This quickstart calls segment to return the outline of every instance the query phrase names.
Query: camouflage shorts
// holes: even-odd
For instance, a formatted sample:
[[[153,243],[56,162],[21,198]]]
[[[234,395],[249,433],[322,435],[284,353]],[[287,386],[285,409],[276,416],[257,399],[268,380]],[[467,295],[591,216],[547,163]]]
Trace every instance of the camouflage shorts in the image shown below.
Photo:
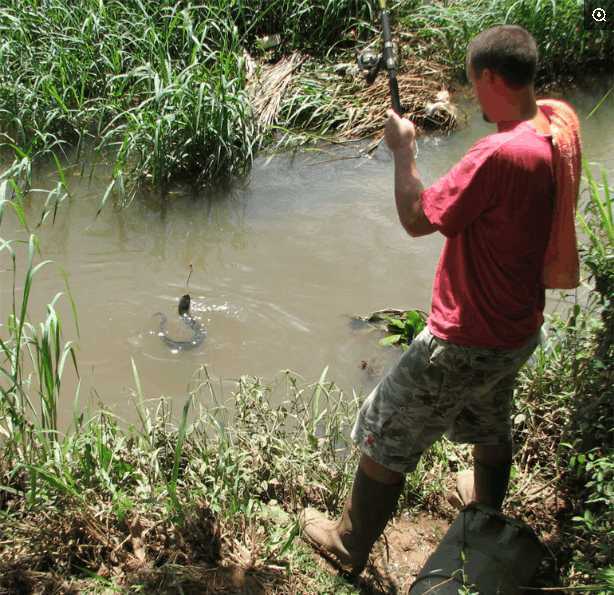
[[[370,394],[362,405],[352,432],[352,438],[363,452],[388,469],[404,473],[414,470],[422,453],[446,432],[452,441],[486,445],[503,445],[511,443],[510,412],[517,373],[539,343],[539,332],[522,348],[510,350],[463,347],[434,337],[426,327],[415,339],[396,365]]]

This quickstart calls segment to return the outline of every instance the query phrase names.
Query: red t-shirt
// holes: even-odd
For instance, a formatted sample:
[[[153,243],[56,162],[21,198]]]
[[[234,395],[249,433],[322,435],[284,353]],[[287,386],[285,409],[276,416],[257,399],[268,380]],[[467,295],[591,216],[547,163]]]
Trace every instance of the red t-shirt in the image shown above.
[[[421,195],[422,207],[427,218],[447,239],[441,255],[434,283],[429,328],[435,336],[460,345],[505,349],[520,347],[534,334],[543,322],[544,292],[541,282],[544,254],[550,229],[555,188],[553,178],[551,137],[537,133],[527,120],[500,126],[499,131],[478,141],[456,166]]]

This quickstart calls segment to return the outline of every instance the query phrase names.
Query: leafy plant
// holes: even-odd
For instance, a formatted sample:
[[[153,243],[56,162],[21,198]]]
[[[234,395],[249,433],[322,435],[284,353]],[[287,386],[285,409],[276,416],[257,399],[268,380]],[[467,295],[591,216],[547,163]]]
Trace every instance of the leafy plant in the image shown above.
[[[602,184],[597,183],[591,171],[590,166],[585,160],[583,166],[584,174],[587,180],[588,200],[585,209],[585,213],[579,212],[578,218],[589,241],[583,248],[584,260],[595,280],[596,287],[603,300],[607,300],[611,297],[614,290],[614,232],[613,199],[606,172],[602,169]]]
[[[416,310],[408,310],[399,315],[382,315],[387,324],[387,332],[390,334],[379,341],[380,345],[385,346],[399,344],[405,351],[416,335],[417,336],[426,325],[426,316],[422,311]]]

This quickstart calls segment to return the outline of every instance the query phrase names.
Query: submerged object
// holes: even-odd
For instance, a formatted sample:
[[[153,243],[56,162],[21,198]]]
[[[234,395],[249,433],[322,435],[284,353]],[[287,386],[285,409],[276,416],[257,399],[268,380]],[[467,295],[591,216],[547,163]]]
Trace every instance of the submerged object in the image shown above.
[[[517,595],[523,591],[523,587],[529,586],[544,556],[544,547],[532,529],[524,523],[506,516],[489,507],[473,503],[463,509],[423,568],[409,590],[409,595],[457,595],[463,584],[484,595]]]
[[[435,101],[426,103],[424,107],[424,115],[427,121],[435,126],[442,127],[446,126],[450,129],[455,127],[459,118],[458,109],[451,101],[449,92],[444,89],[436,94]]]
[[[160,317],[160,324],[158,334],[163,342],[171,349],[177,351],[192,349],[196,348],[202,344],[206,335],[206,331],[199,321],[193,318],[190,312],[191,299],[189,294],[185,294],[180,298],[178,306],[178,313],[182,320],[192,331],[194,336],[189,340],[174,340],[168,336],[167,327],[167,316],[159,311],[153,315]]]

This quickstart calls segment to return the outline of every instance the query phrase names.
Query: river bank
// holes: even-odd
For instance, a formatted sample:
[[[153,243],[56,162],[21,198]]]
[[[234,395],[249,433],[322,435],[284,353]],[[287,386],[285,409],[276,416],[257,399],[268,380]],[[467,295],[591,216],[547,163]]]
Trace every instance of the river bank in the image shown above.
[[[188,180],[196,187],[247,174],[258,151],[270,146],[285,147],[324,138],[343,140],[370,135],[380,129],[388,102],[385,75],[369,88],[354,66],[357,52],[381,47],[376,3],[341,0],[250,2],[219,0],[198,6],[169,0],[128,2],[81,0],[68,6],[59,0],[42,4],[33,0],[7,3],[0,11],[0,25],[5,37],[0,64],[0,128],[5,155],[14,161],[11,173],[30,181],[32,163],[75,149],[78,161],[87,147],[96,147],[89,159],[113,165],[114,178],[100,197],[102,206],[112,198],[125,204],[144,186],[165,193],[173,182]],[[582,7],[572,0],[555,3],[505,0],[426,2],[415,0],[394,7],[399,54],[401,95],[411,117],[422,127],[450,129],[455,123],[455,114],[446,101],[445,92],[464,76],[464,50],[471,37],[484,28],[503,21],[525,25],[536,37],[542,57],[539,83],[548,83],[592,68],[611,66],[614,47],[608,32],[581,29]]]
[[[470,466],[469,450],[444,441],[431,450],[406,483],[399,516],[377,548],[374,565],[357,585],[327,571],[299,539],[296,512],[308,504],[337,515],[352,478],[357,458],[347,439],[361,396],[334,383],[329,372],[313,384],[288,371],[273,382],[239,374],[223,386],[199,368],[181,399],[161,398],[146,386],[149,378],[131,359],[133,425],[127,424],[92,390],[96,407],[87,408],[66,383],[69,367],[84,377],[93,360],[80,361],[70,314],[101,318],[102,329],[81,340],[95,343],[114,326],[128,327],[133,318],[111,319],[92,295],[99,293],[103,275],[132,276],[149,250],[154,273],[115,293],[128,302],[130,316],[151,307],[151,280],[163,276],[176,294],[185,278],[182,266],[206,252],[235,265],[239,249],[256,254],[253,260],[240,261],[236,278],[224,266],[213,270],[224,283],[247,286],[256,311],[278,316],[281,329],[295,325],[306,338],[311,330],[293,310],[279,310],[279,300],[263,299],[255,278],[266,274],[271,251],[243,233],[247,224],[279,215],[270,184],[252,209],[197,211],[213,224],[204,230],[160,213],[160,227],[153,227],[152,211],[142,208],[132,220],[114,213],[97,224],[115,228],[120,249],[103,260],[92,244],[68,241],[75,223],[62,208],[81,199],[72,189],[61,151],[80,156],[94,145],[94,157],[112,167],[112,179],[92,188],[101,204],[125,204],[138,189],[150,188],[164,200],[178,201],[173,184],[190,176],[203,186],[228,175],[244,176],[258,151],[280,149],[333,134],[337,141],[376,132],[388,102],[385,77],[369,88],[349,71],[354,49],[378,43],[375,13],[367,2],[210,2],[204,7],[161,1],[30,2],[6,2],[0,12],[3,40],[0,68],[0,122],[6,154],[13,165],[0,180],[2,239],[2,277],[10,313],[0,323],[0,593],[393,593],[406,588],[454,515],[444,499],[457,471]],[[522,376],[513,420],[518,446],[507,511],[533,525],[552,551],[538,586],[604,593],[614,590],[612,515],[614,456],[612,449],[612,216],[611,193],[606,179],[588,182],[592,199],[586,212],[583,277],[591,287],[589,301],[550,318],[550,338]],[[538,37],[544,58],[540,79],[543,85],[612,58],[612,37],[577,31],[578,3],[566,2],[554,3],[492,1],[488,2],[407,2],[398,7],[396,36],[403,41],[401,87],[412,114],[426,128],[437,92],[456,83],[464,45],[473,32],[504,19],[526,25]],[[87,292],[77,301],[70,288],[33,309],[37,285],[46,270],[35,225],[56,220],[54,256],[92,251],[96,258],[85,262]],[[371,252],[392,263],[391,250],[409,250],[392,238],[392,218],[366,201],[365,213],[377,228],[375,251],[367,244],[359,255],[378,270],[373,291],[381,301],[390,273]],[[300,172],[281,195],[305,185],[339,216],[323,236],[337,234],[370,175],[357,175],[345,196],[324,196],[329,180],[342,174],[330,168],[318,184]],[[343,278],[337,267],[309,294],[320,296],[327,284],[348,282],[335,307],[356,307],[356,264]],[[56,170],[55,187],[38,201],[36,171],[45,162]],[[256,226],[255,235],[272,234],[283,257],[290,253],[286,220],[275,229]],[[236,341],[213,331],[210,345],[229,351],[247,339],[245,326],[235,325]],[[287,285],[300,285],[306,270],[289,258],[283,268]],[[289,348],[297,342],[281,332],[275,337],[290,358],[306,359]],[[307,229],[321,214],[306,218],[312,202],[293,213]],[[260,178],[289,178],[284,161],[274,171],[262,169]],[[24,228],[18,237],[4,233],[9,214]],[[60,422],[60,408],[73,402],[69,432]],[[308,229],[296,252],[316,252]],[[268,88],[259,105],[250,80]],[[183,202],[189,223],[196,217],[192,198]],[[326,301],[315,301],[312,318],[321,318]],[[203,241],[184,245],[179,240],[199,232]],[[320,240],[318,249],[339,255],[335,247]],[[446,170],[442,160],[427,175]],[[88,179],[89,164],[77,176]],[[263,350],[260,337],[251,343]]]
[[[377,545],[373,564],[358,583],[349,582],[322,566],[298,537],[297,512],[306,504],[337,514],[350,485],[358,457],[347,438],[360,402],[358,395],[344,395],[323,373],[318,383],[306,384],[290,372],[280,375],[276,387],[257,378],[241,377],[229,393],[212,381],[205,367],[195,376],[179,416],[170,399],[147,400],[134,362],[134,405],[140,422],[127,428],[107,411],[89,412],[75,405],[72,431],[60,433],[56,420],[64,367],[78,364],[72,342],[65,343],[55,297],[42,324],[30,324],[24,314],[38,269],[36,237],[30,237],[29,266],[2,341],[2,370],[0,488],[0,593],[102,593],[125,592],[170,593],[393,593],[407,587],[455,514],[444,499],[457,471],[470,466],[470,450],[443,440],[426,453],[417,470],[407,477],[399,515],[387,531],[389,548]],[[591,200],[580,220],[587,238],[582,250],[586,279],[592,278],[596,287],[586,306],[549,320],[549,338],[522,373],[513,415],[517,452],[506,512],[530,523],[552,554],[540,574],[538,586],[605,593],[613,590],[612,535],[613,451],[611,445],[612,355],[612,247],[614,243],[611,191],[604,176],[602,188],[587,172]],[[275,388],[286,395],[281,402],[270,400]],[[34,363],[32,374],[26,374],[25,357]],[[3,209],[19,209],[19,204],[4,202]]]

